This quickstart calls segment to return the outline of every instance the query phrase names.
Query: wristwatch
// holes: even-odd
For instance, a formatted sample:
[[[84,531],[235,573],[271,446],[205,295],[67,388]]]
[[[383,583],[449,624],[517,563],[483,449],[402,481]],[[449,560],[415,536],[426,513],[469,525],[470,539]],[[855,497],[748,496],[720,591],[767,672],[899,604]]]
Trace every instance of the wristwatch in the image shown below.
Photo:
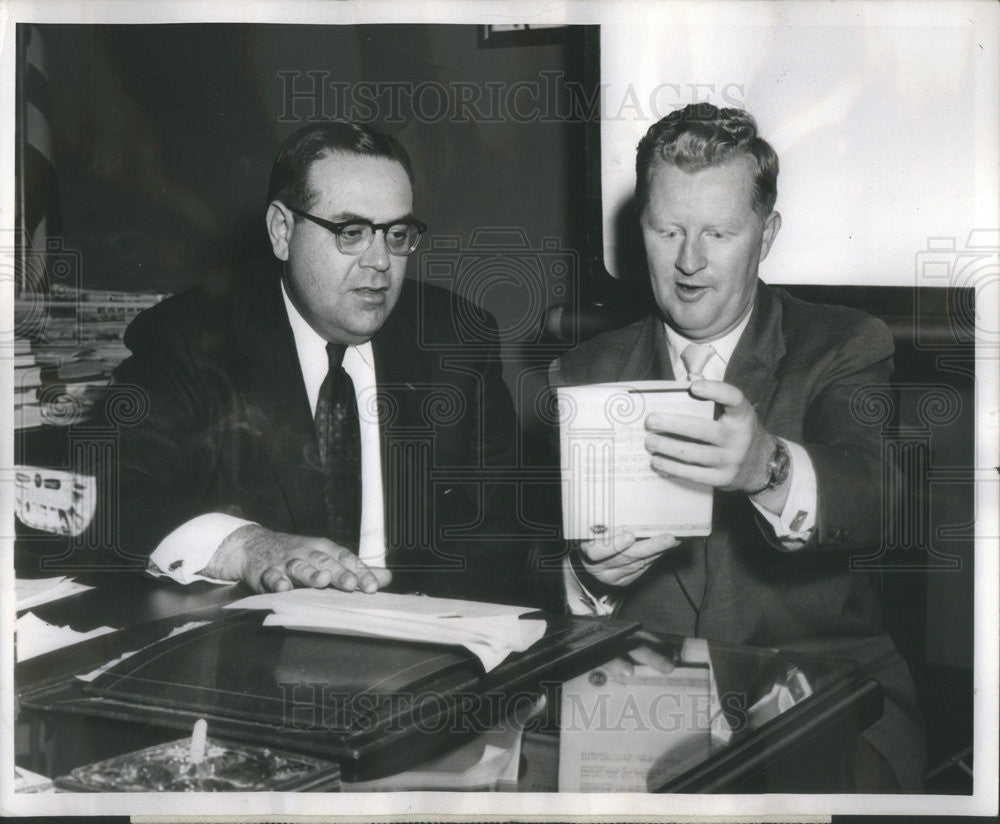
[[[790,456],[783,442],[776,438],[774,450],[768,462],[768,479],[766,483],[758,488],[750,490],[746,490],[745,494],[751,497],[778,487],[787,480],[790,469]]]

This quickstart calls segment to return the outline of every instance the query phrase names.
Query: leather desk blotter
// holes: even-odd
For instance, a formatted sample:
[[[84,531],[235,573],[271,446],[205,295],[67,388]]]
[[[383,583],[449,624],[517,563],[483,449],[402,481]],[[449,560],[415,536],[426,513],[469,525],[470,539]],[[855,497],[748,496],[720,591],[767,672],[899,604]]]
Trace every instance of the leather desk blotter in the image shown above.
[[[261,626],[264,613],[229,611],[201,626],[148,645],[86,683],[71,676],[21,695],[21,707],[86,714],[188,730],[199,717],[208,721],[210,735],[272,746],[340,761],[345,776],[372,777],[408,768],[470,736],[494,727],[546,689],[613,656],[637,623],[546,614],[547,634],[527,651],[516,653],[487,675],[477,658],[461,648],[286,630]]]

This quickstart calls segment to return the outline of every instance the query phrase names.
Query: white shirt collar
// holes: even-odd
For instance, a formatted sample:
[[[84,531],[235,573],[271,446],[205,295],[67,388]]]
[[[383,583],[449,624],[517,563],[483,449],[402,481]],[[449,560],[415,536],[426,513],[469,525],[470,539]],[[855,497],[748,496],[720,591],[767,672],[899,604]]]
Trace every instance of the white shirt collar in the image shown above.
[[[315,411],[320,387],[329,369],[329,363],[326,349],[327,341],[315,331],[301,315],[288,296],[284,281],[282,278],[282,295],[292,331],[298,357],[311,407]],[[344,358],[344,368],[355,378],[351,364],[357,356],[374,375],[374,359],[372,351],[371,341],[361,344],[347,347]]]
[[[711,341],[694,341],[683,336],[664,322],[667,339],[667,343],[672,365],[676,375],[678,365],[680,361],[680,354],[691,342],[709,343],[713,348],[725,367],[727,367],[740,338],[748,324],[753,310],[752,306],[739,324],[721,338]]]

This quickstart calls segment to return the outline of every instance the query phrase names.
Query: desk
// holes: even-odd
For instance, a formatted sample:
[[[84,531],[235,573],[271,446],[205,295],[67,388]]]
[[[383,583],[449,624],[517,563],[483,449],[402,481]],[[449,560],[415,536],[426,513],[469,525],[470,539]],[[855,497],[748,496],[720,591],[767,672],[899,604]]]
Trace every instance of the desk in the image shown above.
[[[882,709],[880,687],[848,661],[713,643],[707,644],[719,695],[726,697],[730,710],[749,707],[774,675],[793,666],[806,675],[815,692],[757,729],[738,728],[730,741],[660,787],[666,792],[850,792],[851,755],[858,732],[878,719]],[[191,610],[215,607],[248,594],[242,585],[223,587],[201,584],[185,588],[138,573],[108,572],[76,576],[97,588],[32,610],[42,620],[83,631],[104,625],[123,627],[163,618],[166,625],[185,623]],[[177,731],[126,721],[49,714],[28,708],[18,718],[21,745],[16,757],[20,766],[51,776],[64,774],[74,767],[179,737]],[[524,737],[520,791],[557,791],[559,740],[559,690],[566,679],[579,673],[552,672],[547,717]],[[20,663],[16,669],[16,689],[20,695],[49,680],[83,672],[123,651],[116,646],[116,635],[109,635]],[[660,635],[657,640],[662,649],[681,649],[684,639]]]

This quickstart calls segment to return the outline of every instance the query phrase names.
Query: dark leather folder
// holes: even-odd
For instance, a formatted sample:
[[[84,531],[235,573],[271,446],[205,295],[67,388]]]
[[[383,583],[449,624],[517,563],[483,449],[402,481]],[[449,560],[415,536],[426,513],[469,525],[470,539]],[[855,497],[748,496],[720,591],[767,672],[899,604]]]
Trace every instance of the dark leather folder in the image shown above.
[[[392,773],[411,766],[467,737],[496,726],[546,689],[614,655],[622,640],[638,627],[630,622],[545,614],[548,627],[545,636],[525,652],[515,653],[488,674],[476,657],[461,648],[305,632],[260,626],[264,612],[218,611],[208,624],[148,645],[86,684],[72,677],[50,680],[21,695],[22,707],[87,714],[189,730],[197,718],[206,718],[212,736],[274,746],[340,761],[344,775],[361,778]],[[136,648],[123,638],[117,653]],[[105,652],[113,636],[103,636]]]

